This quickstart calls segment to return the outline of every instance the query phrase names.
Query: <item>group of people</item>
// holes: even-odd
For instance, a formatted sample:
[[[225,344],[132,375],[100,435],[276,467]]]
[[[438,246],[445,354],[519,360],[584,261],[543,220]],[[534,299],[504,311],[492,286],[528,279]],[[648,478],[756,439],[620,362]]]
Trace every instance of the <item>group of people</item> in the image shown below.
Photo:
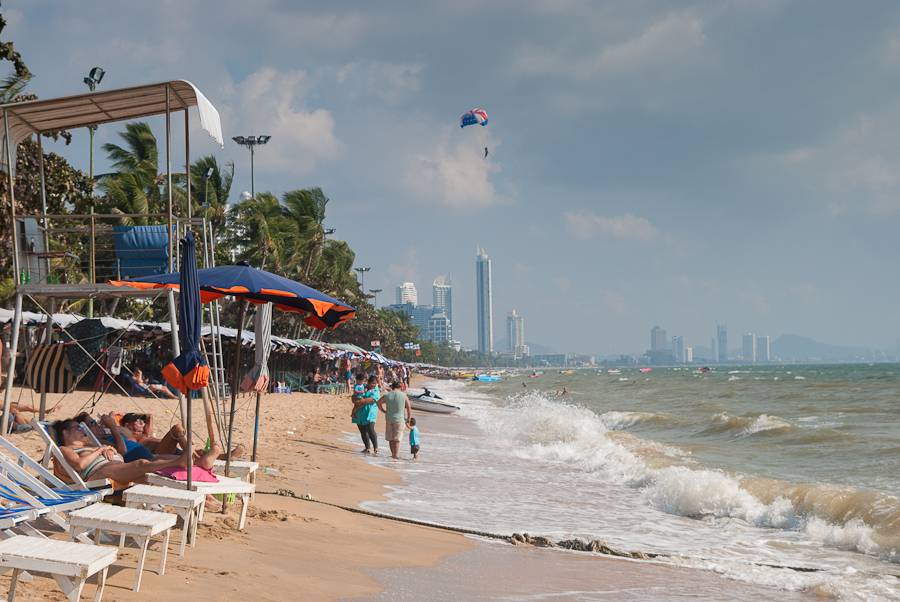
[[[67,462],[86,481],[94,479],[108,478],[118,482],[142,482],[146,475],[154,472],[177,479],[186,475],[188,441],[186,432],[180,424],[174,424],[161,439],[154,435],[152,415],[129,413],[118,419],[112,413],[101,415],[98,421],[85,411],[74,417],[56,421],[51,426],[51,433]],[[195,451],[192,455],[193,465],[192,476],[198,480],[215,480],[213,469],[214,462],[222,455],[222,449],[215,440],[211,440],[208,449]],[[93,438],[86,433],[82,425],[86,426],[93,434]],[[242,453],[240,449],[234,449],[233,456]]]
[[[388,442],[393,460],[400,459],[400,448],[402,436],[405,428],[409,428],[409,437],[410,451],[414,460],[418,458],[420,441],[416,420],[411,414],[411,405],[406,392],[408,383],[399,379],[390,380],[389,391],[381,394],[385,383],[383,373],[368,375],[362,372],[357,374],[351,397],[352,402],[351,417],[353,423],[357,425],[364,446],[363,453],[378,454],[378,438],[375,426],[379,411],[385,413],[385,438]]]

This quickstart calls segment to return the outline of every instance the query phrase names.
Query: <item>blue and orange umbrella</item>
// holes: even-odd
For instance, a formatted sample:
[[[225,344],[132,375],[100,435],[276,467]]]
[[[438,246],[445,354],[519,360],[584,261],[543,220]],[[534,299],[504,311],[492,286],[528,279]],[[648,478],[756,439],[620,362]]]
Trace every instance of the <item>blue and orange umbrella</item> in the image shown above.
[[[238,343],[235,348],[234,373],[231,394],[231,406],[226,449],[226,476],[230,467],[233,428],[240,367],[240,338],[247,302],[258,304],[272,303],[279,310],[303,314],[305,323],[317,329],[333,329],[355,317],[356,311],[353,307],[312,288],[284,277],[245,265],[233,265],[196,269],[196,252],[192,234],[188,232],[182,244],[182,272],[142,277],[125,280],[112,280],[109,284],[144,289],[172,289],[180,292],[180,320],[179,341],[183,351],[164,371],[167,381],[175,380],[182,391],[205,386],[200,384],[203,375],[201,366],[205,366],[207,383],[209,370],[199,351],[200,329],[200,303],[206,303],[228,296],[243,300],[238,323]],[[187,409],[188,432],[190,433],[190,398],[188,398]],[[188,487],[191,487],[191,470],[188,474]],[[257,399],[257,420],[260,404]]]
[[[305,314],[303,322],[317,329],[333,329],[355,317],[356,311],[353,307],[312,288],[279,275],[245,265],[229,265],[197,270],[201,302],[206,303],[228,295],[257,304],[271,302],[280,310]],[[109,283],[120,287],[124,285],[144,289],[167,288],[178,290],[180,286],[180,275],[174,273],[123,280],[114,280]]]

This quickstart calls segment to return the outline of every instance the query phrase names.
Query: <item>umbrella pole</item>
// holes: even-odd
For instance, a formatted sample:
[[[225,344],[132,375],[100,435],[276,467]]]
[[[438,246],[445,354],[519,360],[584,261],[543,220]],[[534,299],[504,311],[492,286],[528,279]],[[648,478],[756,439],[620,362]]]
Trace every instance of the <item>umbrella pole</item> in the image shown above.
[[[257,391],[256,396],[255,415],[252,454],[251,461],[256,462],[257,458],[257,453],[259,429],[260,406],[261,400],[261,392]]]
[[[187,454],[187,490],[192,490],[193,448],[192,437],[193,439],[192,422],[192,406],[191,391],[189,390],[181,396],[185,398],[187,423],[186,433],[187,449],[183,452]]]
[[[242,345],[242,330],[248,304],[248,300],[242,300],[240,308],[236,341],[236,347],[234,357],[233,380],[231,390],[231,400],[229,416],[226,456],[225,476],[229,476],[232,450],[233,431],[236,408],[236,397],[240,376],[240,360]]]

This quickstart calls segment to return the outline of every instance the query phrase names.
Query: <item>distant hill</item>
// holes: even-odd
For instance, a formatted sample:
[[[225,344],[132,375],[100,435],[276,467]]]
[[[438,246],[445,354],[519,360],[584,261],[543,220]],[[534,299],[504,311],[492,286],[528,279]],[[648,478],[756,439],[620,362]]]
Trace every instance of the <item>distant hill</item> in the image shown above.
[[[805,336],[790,334],[784,334],[775,339],[772,344],[772,358],[787,361],[821,361],[825,362],[838,361],[882,361],[886,359],[884,352],[861,347],[834,345],[820,342]]]

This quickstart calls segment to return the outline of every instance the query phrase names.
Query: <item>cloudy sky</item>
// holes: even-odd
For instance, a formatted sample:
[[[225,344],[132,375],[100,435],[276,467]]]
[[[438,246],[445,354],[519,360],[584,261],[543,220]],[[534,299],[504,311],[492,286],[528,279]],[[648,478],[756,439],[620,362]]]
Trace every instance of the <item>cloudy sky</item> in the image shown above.
[[[9,22],[4,38],[13,40],[36,76],[30,88],[42,97],[83,92],[81,79],[94,64],[107,69],[103,89],[178,78],[194,81],[220,110],[226,135],[269,133],[273,141],[257,154],[256,189],[279,193],[292,188],[321,185],[331,199],[328,223],[357,250],[359,264],[373,267],[365,282],[387,300],[398,282],[412,279],[426,298],[435,275],[453,275],[456,337],[474,344],[474,260],[476,244],[485,247],[493,259],[495,340],[503,345],[505,314],[514,307],[526,317],[527,340],[560,350],[602,353],[644,350],[654,323],[685,337],[688,344],[709,344],[716,321],[726,322],[736,346],[740,332],[803,334],[834,343],[894,347],[900,323],[900,141],[900,4],[765,0],[584,2],[573,0],[415,3],[244,1],[65,2],[6,0],[2,6]],[[248,154],[231,142],[220,150],[196,133],[192,153],[213,153],[238,165],[234,193],[249,189]],[[489,127],[458,129],[458,114],[477,105],[490,112]],[[81,133],[63,154],[86,168],[87,137]],[[113,125],[98,132],[98,144],[116,138]],[[184,162],[180,141],[174,159]]]

